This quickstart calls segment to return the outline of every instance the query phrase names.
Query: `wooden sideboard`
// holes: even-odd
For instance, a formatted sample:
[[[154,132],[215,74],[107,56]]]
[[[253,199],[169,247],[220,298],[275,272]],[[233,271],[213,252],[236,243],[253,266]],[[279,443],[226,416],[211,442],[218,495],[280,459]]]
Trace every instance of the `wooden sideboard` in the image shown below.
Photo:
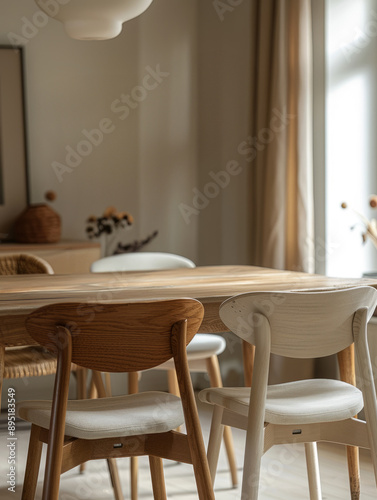
[[[88,273],[90,270],[90,265],[101,257],[101,248],[98,242],[70,240],[62,240],[61,242],[52,244],[34,244],[0,243],[0,255],[8,253],[26,253],[33,254],[46,260],[52,267],[56,274],[75,274]]]

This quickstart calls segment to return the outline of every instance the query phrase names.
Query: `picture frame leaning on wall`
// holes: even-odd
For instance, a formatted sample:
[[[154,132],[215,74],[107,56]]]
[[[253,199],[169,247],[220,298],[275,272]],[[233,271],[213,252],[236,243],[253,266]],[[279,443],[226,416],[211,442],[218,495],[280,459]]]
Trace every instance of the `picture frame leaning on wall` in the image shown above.
[[[27,171],[26,136],[24,86],[23,51],[22,47],[6,46],[0,45],[0,242],[10,239],[12,226],[16,218],[28,204]]]

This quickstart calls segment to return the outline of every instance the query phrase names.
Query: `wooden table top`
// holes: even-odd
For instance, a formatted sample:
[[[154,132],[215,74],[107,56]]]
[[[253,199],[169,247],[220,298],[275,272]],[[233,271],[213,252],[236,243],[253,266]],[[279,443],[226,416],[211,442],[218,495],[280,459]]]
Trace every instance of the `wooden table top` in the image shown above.
[[[313,290],[325,290],[362,285],[369,285],[377,287],[377,280],[332,278],[317,275],[249,266],[211,266],[188,269],[179,269],[159,271],[140,272],[92,273],[77,275],[18,275],[0,278],[0,343],[7,345],[22,344],[31,340],[25,337],[24,322],[26,315],[41,306],[59,302],[128,302],[142,300],[167,299],[183,297],[192,297],[201,301],[206,309],[200,332],[219,332],[227,330],[218,316],[218,308],[222,301],[235,294],[252,291]]]
[[[307,289],[308,290],[320,290],[363,285],[377,286],[377,280],[333,278],[297,272],[276,270],[250,266],[211,266],[188,269],[179,269],[159,271],[141,272],[93,273],[77,275],[20,275],[1,277],[0,298],[0,315],[19,314],[28,313],[38,307],[55,302],[80,301],[130,301],[190,297],[196,298],[205,303],[218,303],[235,294],[251,291],[274,291]]]

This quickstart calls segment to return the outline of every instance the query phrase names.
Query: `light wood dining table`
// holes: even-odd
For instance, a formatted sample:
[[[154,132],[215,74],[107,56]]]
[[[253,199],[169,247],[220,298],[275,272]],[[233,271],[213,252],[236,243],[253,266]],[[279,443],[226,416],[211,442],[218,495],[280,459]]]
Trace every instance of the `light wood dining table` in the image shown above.
[[[225,299],[240,293],[254,291],[328,290],[363,285],[369,285],[377,288],[377,280],[333,278],[303,273],[248,266],[210,266],[191,269],[181,269],[147,272],[125,272],[70,275],[19,275],[0,278],[0,397],[1,393],[4,361],[4,350],[5,346],[30,345],[34,343],[24,328],[24,322],[27,315],[39,307],[52,303],[69,302],[95,303],[108,302],[132,302],[142,300],[156,300],[189,297],[195,298],[203,303],[205,311],[200,331],[209,333],[224,332],[226,328],[219,318],[219,306]],[[358,450],[350,447],[347,451],[352,500],[359,498],[360,484],[358,458]],[[355,384],[355,371],[352,347],[338,354],[341,378],[350,383]],[[246,385],[251,386],[253,354],[248,345],[244,345],[244,371]],[[81,312],[89,316],[95,314],[95,307],[83,306]]]

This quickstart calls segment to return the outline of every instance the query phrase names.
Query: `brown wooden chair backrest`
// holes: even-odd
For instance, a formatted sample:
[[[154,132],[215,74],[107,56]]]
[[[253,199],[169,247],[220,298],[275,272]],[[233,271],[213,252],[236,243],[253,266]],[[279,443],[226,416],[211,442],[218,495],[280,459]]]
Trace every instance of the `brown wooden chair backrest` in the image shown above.
[[[78,365],[98,371],[111,372],[133,372],[153,368],[174,356],[171,343],[172,328],[178,322],[187,320],[186,345],[191,341],[198,329],[203,318],[203,305],[195,299],[178,299],[164,301],[128,303],[62,303],[45,306],[30,314],[26,321],[26,328],[33,339],[55,353],[61,342],[66,342],[66,335],[60,335],[62,327],[68,329],[72,338],[72,361]]]

